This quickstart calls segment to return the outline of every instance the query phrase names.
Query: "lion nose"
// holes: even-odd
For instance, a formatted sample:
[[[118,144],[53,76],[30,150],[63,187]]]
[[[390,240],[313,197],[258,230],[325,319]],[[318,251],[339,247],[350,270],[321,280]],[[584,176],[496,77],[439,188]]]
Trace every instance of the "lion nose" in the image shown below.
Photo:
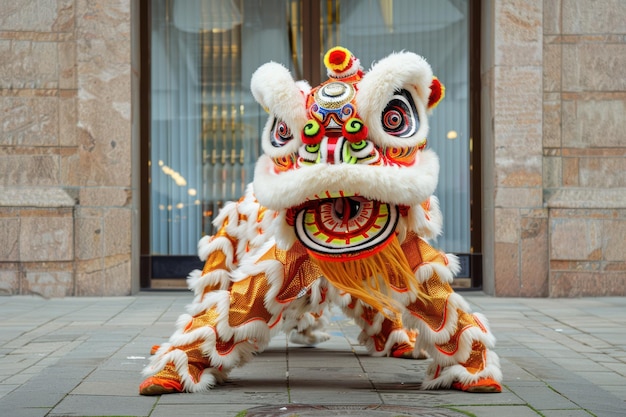
[[[328,164],[338,164],[342,163],[342,150],[344,142],[344,138],[337,136],[327,137],[322,141],[320,149],[320,162]]]

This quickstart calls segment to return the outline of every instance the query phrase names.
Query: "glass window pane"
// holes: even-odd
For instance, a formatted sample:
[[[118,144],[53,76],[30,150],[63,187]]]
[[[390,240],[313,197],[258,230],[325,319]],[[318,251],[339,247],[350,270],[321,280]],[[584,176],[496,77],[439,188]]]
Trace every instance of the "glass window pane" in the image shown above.
[[[200,236],[214,233],[211,222],[216,213],[227,201],[236,200],[243,194],[246,184],[252,180],[254,165],[259,155],[260,144],[259,136],[268,117],[250,95],[249,85],[251,74],[262,64],[271,60],[282,63],[295,74],[301,73],[300,38],[300,2],[276,0],[153,0],[152,4],[151,63],[151,255],[194,255]]]
[[[468,75],[468,0],[333,0],[322,3],[323,35],[323,50],[336,45],[345,46],[357,56],[366,70],[376,61],[395,51],[406,50],[422,55],[431,65],[434,73],[446,87],[446,97],[433,112],[430,121],[429,146],[438,153],[441,163],[441,170],[436,194],[439,199],[444,218],[444,231],[437,244],[449,252],[470,253],[470,224],[469,167],[470,149],[468,99],[469,88]]]

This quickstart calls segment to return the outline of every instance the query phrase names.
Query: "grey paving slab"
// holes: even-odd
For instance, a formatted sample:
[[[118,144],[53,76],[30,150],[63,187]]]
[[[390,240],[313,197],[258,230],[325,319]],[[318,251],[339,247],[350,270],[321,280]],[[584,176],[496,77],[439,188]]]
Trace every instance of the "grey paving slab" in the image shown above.
[[[626,297],[566,299],[505,299],[489,297],[479,293],[462,293],[475,310],[485,314],[498,341],[496,352],[500,355],[504,378],[504,392],[493,395],[468,394],[452,390],[420,391],[420,384],[429,361],[369,357],[357,340],[360,329],[338,312],[333,312],[328,330],[332,339],[314,348],[290,345],[285,335],[275,336],[266,350],[244,366],[233,371],[228,382],[207,393],[177,394],[158,397],[140,397],[137,392],[142,370],[148,362],[150,346],[167,340],[179,315],[192,298],[189,292],[153,292],[130,297],[75,298],[46,300],[35,297],[0,297],[0,401],[0,416],[170,416],[235,416],[246,409],[260,417],[263,407],[278,409],[287,405],[307,404],[335,411],[350,404],[364,416],[388,416],[387,410],[364,409],[372,404],[393,407],[423,408],[423,415],[452,415],[453,410],[478,417],[541,415],[545,417],[624,416],[626,405]],[[302,417],[317,415],[315,410],[308,410]]]
[[[53,417],[80,416],[84,417],[99,416],[149,416],[153,408],[155,402],[155,398],[145,397],[117,397],[113,400],[108,396],[86,395],[67,395],[47,416]]]
[[[470,415],[485,417],[535,417],[543,415],[525,405],[520,405],[518,406],[500,406],[496,407],[488,406],[464,406],[456,408],[458,410],[467,413],[471,413]]]

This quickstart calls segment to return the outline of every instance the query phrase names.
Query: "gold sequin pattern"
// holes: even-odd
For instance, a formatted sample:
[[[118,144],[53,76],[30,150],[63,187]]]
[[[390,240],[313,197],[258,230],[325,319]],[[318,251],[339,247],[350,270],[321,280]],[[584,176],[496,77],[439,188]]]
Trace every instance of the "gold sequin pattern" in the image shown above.
[[[442,330],[447,320],[446,314],[447,310],[448,298],[452,291],[451,287],[446,283],[442,282],[436,273],[433,273],[433,276],[423,283],[418,286],[418,290],[428,296],[430,302],[426,303],[422,302],[419,298],[412,303],[406,306],[413,316],[414,315],[426,323],[432,330],[437,332]]]
[[[376,350],[380,352],[384,349],[390,334],[396,330],[402,330],[403,327],[400,315],[396,315],[393,320],[386,318],[383,321],[381,325],[381,331],[377,334],[372,337],[375,344]]]
[[[215,306],[214,306],[209,309],[193,317],[191,321],[185,326],[184,332],[187,333],[199,328],[207,326],[215,327],[216,323],[219,316]]]
[[[288,251],[283,251],[276,248],[276,258],[285,265],[284,272],[283,284],[276,298],[279,302],[284,303],[295,299],[303,288],[307,288],[323,274],[318,266],[310,260],[309,255],[301,244],[297,243]]]
[[[196,383],[200,380],[200,376],[205,368],[210,367],[210,363],[208,359],[202,354],[201,346],[204,341],[200,340],[198,341],[180,348],[178,349],[184,350],[188,357],[188,371],[193,381]]]
[[[467,361],[462,364],[470,374],[475,374],[485,369],[486,365],[486,355],[487,349],[481,342],[475,341],[472,346],[472,351]]]
[[[444,344],[439,344],[435,346],[440,352],[449,356],[454,355],[457,351],[459,347],[459,343],[461,334],[467,329],[471,327],[477,326],[476,322],[474,321],[473,316],[461,310],[457,309],[458,317],[457,325],[454,333],[450,340]]]
[[[416,271],[418,267],[422,262],[422,257],[420,251],[419,244],[420,240],[416,234],[410,231],[404,241],[401,245],[402,250],[404,253],[407,260],[412,271]]]
[[[154,377],[161,379],[173,380],[179,382],[180,384],[181,380],[180,377],[178,373],[175,368],[174,364],[172,362],[168,362],[163,369],[155,374]]]
[[[268,290],[268,285],[265,274],[261,273],[240,281],[233,283],[231,288],[230,301],[229,323],[231,327],[236,327],[248,322],[258,319],[268,323],[272,316],[266,309],[264,305],[264,297]]]

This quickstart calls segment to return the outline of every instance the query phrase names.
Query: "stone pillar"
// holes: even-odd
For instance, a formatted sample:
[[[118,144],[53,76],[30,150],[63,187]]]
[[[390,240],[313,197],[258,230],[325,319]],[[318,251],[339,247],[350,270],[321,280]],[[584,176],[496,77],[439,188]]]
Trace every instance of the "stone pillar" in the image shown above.
[[[594,2],[580,2],[572,0],[547,1],[544,34],[544,169],[545,199],[549,209],[550,259],[550,296],[626,295],[626,135],[626,80],[624,69],[626,65],[626,2],[615,0],[601,0]]]
[[[27,274],[36,264],[54,261],[58,289],[48,291],[46,295],[125,295],[131,293],[131,239],[133,227],[131,220],[136,197],[131,180],[131,3],[127,1],[73,0],[17,0],[0,4],[0,114],[2,118],[0,141],[0,186],[31,191],[44,187],[59,190],[71,196],[70,207],[55,201],[39,201],[46,209],[3,206],[0,223],[8,226],[2,233],[13,239],[15,233],[19,234],[19,251],[0,249],[0,288],[9,293],[43,293],[32,283],[50,281],[50,276]],[[55,229],[51,239],[62,239],[71,246],[39,251],[30,246],[30,236],[48,232]]]
[[[482,102],[483,224],[484,288],[487,293],[502,296],[546,296],[548,288],[548,231],[547,212],[543,205],[542,170],[542,119],[543,115],[542,80],[543,2],[539,0],[487,0],[483,2],[482,18],[484,31],[482,35]]]

